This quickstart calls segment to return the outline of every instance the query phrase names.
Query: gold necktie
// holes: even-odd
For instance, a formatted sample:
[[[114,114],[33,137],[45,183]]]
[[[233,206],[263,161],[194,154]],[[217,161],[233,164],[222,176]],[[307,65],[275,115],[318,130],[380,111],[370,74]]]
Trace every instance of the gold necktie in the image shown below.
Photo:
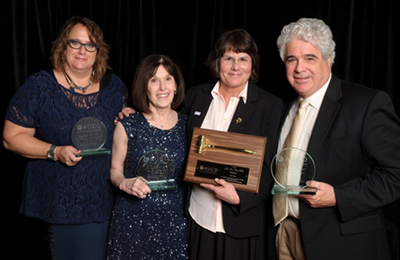
[[[285,141],[283,148],[296,147],[301,130],[301,126],[304,119],[306,109],[309,105],[308,101],[304,99],[300,103],[297,113],[294,119],[292,127]],[[288,215],[288,195],[273,195],[273,213],[276,226],[285,219]],[[286,185],[288,181],[288,164],[278,164],[275,177],[280,184]],[[283,151],[285,157],[290,157],[290,150]]]

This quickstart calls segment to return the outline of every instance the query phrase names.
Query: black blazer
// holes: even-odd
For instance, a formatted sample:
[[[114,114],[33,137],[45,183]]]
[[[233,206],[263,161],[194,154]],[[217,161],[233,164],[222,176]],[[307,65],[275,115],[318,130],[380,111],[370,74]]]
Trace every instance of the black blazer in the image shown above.
[[[392,103],[388,95],[384,92],[343,81],[333,75],[323,101],[309,142],[308,153],[314,158],[316,165],[316,171],[315,180],[331,184],[334,188],[338,206],[327,208],[315,209],[300,201],[301,228],[308,260],[367,259],[375,260],[380,259],[389,259],[389,253],[382,207],[394,201],[400,197],[400,122],[394,111]]]
[[[223,201],[222,205],[224,226],[227,233],[231,236],[239,238],[255,236],[263,233],[266,227],[267,218],[271,215],[270,211],[266,212],[265,200],[270,194],[273,183],[269,168],[270,163],[274,154],[277,138],[277,133],[282,112],[283,104],[280,99],[256,86],[255,84],[249,83],[246,105],[242,99],[238,105],[228,131],[267,137],[267,142],[263,168],[260,184],[259,193],[255,194],[247,192],[238,191],[241,202],[239,206],[234,206]],[[200,127],[206,115],[212,99],[211,91],[215,85],[209,84],[205,84],[199,86],[190,88],[186,96],[184,104],[181,111],[188,115],[187,140],[191,140],[193,127]],[[236,118],[242,118],[241,123],[236,123]]]

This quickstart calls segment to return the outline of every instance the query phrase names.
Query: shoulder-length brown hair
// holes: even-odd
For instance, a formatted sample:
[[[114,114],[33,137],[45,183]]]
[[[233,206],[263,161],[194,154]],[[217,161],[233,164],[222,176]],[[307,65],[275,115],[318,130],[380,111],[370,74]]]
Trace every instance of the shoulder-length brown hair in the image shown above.
[[[176,84],[176,93],[172,102],[171,107],[173,109],[177,108],[183,101],[185,97],[185,86],[184,81],[181,70],[177,64],[173,60],[168,57],[164,55],[158,54],[154,54],[145,58],[139,65],[136,71],[132,87],[131,95],[132,95],[131,99],[133,104],[137,110],[144,113],[150,113],[149,104],[149,100],[147,95],[148,91],[148,85],[149,81],[156,73],[159,66],[163,66],[168,73],[173,76]]]
[[[209,70],[211,75],[214,79],[218,80],[220,76],[220,60],[226,52],[231,51],[237,53],[241,52],[246,53],[251,57],[252,61],[252,69],[250,77],[250,82],[257,82],[259,78],[260,55],[258,53],[258,47],[255,41],[248,32],[242,29],[237,29],[235,30],[227,31],[222,34],[218,39],[213,48],[209,54],[206,62],[205,63]]]
[[[63,26],[56,40],[52,44],[51,56],[50,59],[52,63],[54,68],[58,70],[64,70],[64,53],[68,45],[67,42],[70,33],[74,26],[78,24],[82,25],[88,29],[89,37],[90,41],[95,44],[99,46],[97,53],[95,62],[93,68],[94,72],[94,76],[93,81],[98,82],[102,79],[107,69],[111,69],[108,63],[108,54],[110,49],[109,45],[104,42],[103,37],[103,33],[100,27],[96,23],[91,20],[87,18],[83,17],[74,16],[69,19]]]

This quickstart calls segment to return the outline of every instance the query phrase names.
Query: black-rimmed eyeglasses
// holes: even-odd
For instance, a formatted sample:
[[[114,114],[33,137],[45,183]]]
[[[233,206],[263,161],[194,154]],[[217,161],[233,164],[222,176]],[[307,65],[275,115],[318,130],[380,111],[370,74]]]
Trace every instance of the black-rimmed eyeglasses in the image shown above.
[[[68,39],[67,42],[70,47],[74,49],[80,49],[82,45],[83,45],[88,52],[92,52],[96,51],[99,47],[98,45],[91,43],[82,43],[76,40]]]

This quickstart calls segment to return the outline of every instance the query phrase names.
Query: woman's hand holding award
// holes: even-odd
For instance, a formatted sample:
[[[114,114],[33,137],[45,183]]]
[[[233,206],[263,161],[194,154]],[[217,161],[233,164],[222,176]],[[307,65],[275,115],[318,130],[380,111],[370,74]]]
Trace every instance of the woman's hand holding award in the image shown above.
[[[175,169],[175,164],[172,158],[168,154],[160,150],[156,149],[147,152],[141,156],[138,162],[137,169],[138,175],[144,179],[146,183],[152,191],[166,190],[177,189],[177,185],[176,181],[173,177]]]

